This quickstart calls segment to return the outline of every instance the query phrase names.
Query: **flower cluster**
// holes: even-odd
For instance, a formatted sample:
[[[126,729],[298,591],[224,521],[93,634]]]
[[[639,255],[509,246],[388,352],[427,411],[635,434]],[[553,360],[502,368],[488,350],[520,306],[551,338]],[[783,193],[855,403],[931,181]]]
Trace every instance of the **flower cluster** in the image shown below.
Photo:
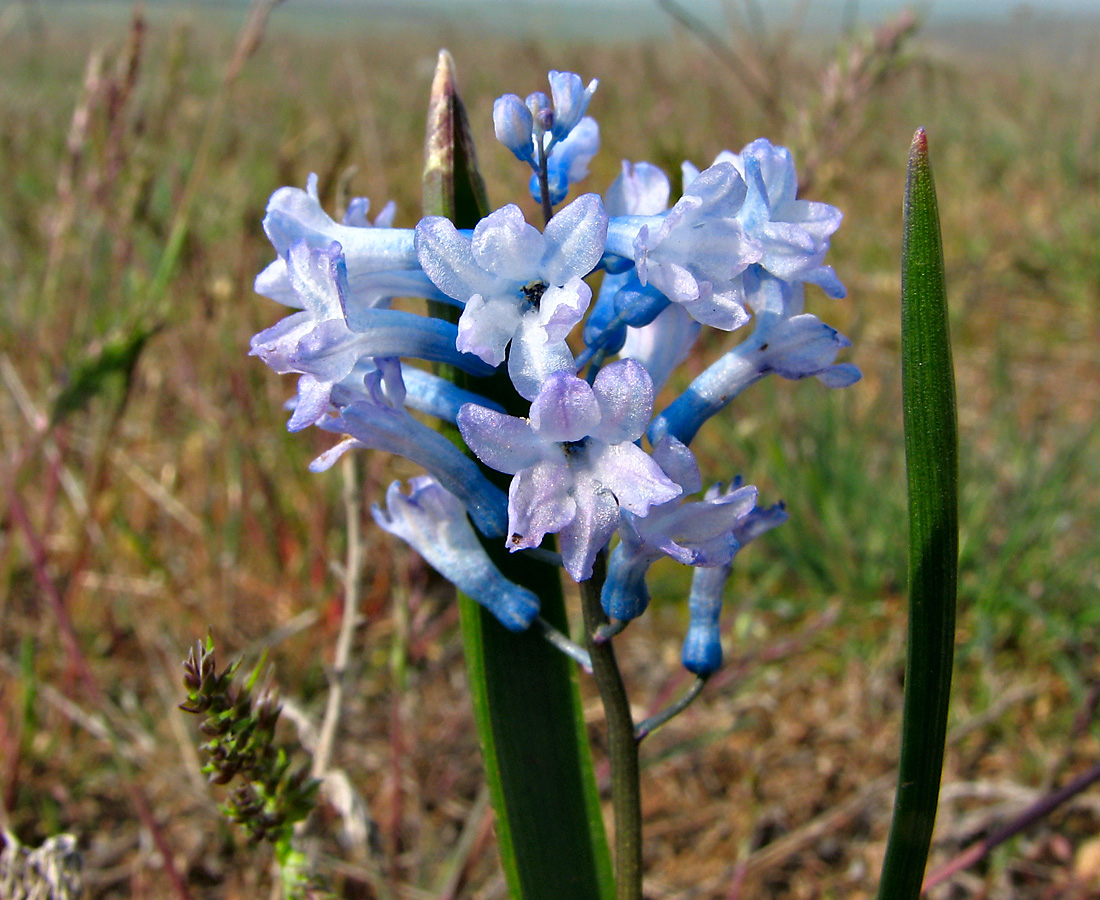
[[[312,464],[319,471],[352,446],[401,454],[425,469],[406,493],[395,483],[374,518],[513,630],[526,629],[538,615],[538,597],[508,580],[492,562],[474,528],[513,551],[534,550],[556,534],[562,567],[578,582],[591,578],[598,554],[611,549],[602,605],[615,625],[638,616],[647,606],[646,571],[662,555],[696,568],[683,664],[704,676],[721,664],[717,611],[734,556],[746,542],[786,519],[782,505],[758,507],[756,489],[735,480],[706,489],[689,445],[703,424],[754,382],[771,373],[791,380],[813,376],[831,388],[858,381],[859,369],[835,359],[849,341],[803,308],[805,284],[842,298],[845,289],[824,258],[842,215],[831,205],[798,199],[795,166],[788,150],[757,139],[738,153],[723,152],[704,171],[684,163],[682,196],[670,205],[670,179],[652,164],[623,162],[621,174],[602,196],[586,192],[554,212],[586,172],[601,136],[586,112],[597,86],[572,73],[550,72],[550,92],[498,98],[493,114],[496,137],[533,171],[531,190],[547,218],[542,231],[528,223],[519,205],[505,204],[466,232],[443,217],[425,217],[412,229],[394,228],[391,206],[371,222],[367,200],[355,200],[340,223],[323,211],[313,176],[304,190],[282,187],[270,200],[263,226],[279,256],[256,280],[256,291],[298,310],[252,340],[252,351],[278,372],[299,375],[290,430],[316,425],[345,438]],[[692,350],[704,327],[747,334],[701,372],[679,396],[655,412],[657,394]],[[503,367],[527,414],[518,418],[476,391],[478,383]],[[458,307],[457,324],[390,307],[396,298],[422,298]],[[475,460],[423,421],[426,416],[456,426]],[[442,362],[469,375],[465,390],[429,371]],[[513,476],[506,496],[486,475],[483,466]],[[595,299],[587,278],[598,271],[603,277]]]

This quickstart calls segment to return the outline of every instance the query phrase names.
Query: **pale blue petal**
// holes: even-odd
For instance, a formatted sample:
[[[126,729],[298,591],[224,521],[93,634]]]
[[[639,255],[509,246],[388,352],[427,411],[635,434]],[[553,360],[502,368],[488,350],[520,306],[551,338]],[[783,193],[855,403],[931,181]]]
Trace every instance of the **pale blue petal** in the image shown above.
[[[334,242],[322,249],[311,249],[305,241],[300,240],[292,244],[287,253],[287,272],[291,287],[301,302],[301,306],[320,321],[344,317],[342,296],[347,290],[347,273],[340,245]]]
[[[672,304],[665,307],[651,323],[640,328],[628,328],[624,342],[619,352],[621,356],[635,359],[644,365],[650,376],[656,392],[664,385],[674,369],[687,359],[701,331],[701,323],[693,319],[681,305]]]
[[[302,301],[292,288],[287,272],[286,260],[280,256],[261,271],[254,281],[254,288],[255,292],[290,307],[302,308]]]
[[[600,143],[599,129],[596,121],[586,116],[566,138],[555,145],[547,160],[547,177],[549,198],[552,205],[556,205],[565,199],[571,186],[588,176],[588,165],[599,149]],[[536,172],[530,179],[529,190],[536,201],[541,202],[541,186]]]
[[[480,460],[491,468],[510,474],[534,465],[554,454],[563,459],[561,452],[555,445],[549,445],[536,434],[529,422],[476,404],[469,404],[460,409],[456,419],[457,424],[464,441]]]
[[[527,162],[534,166],[533,123],[532,114],[521,98],[513,94],[508,94],[495,99],[493,110],[494,131],[497,139],[509,149],[520,161]]]
[[[479,266],[475,259],[470,238],[460,234],[452,223],[444,217],[433,216],[422,219],[417,225],[415,231],[415,247],[420,266],[431,281],[448,296],[464,302],[475,294],[486,295],[492,294],[498,287],[498,280]]]
[[[520,396],[528,400],[534,400],[549,377],[556,373],[575,374],[576,364],[571,351],[564,338],[552,339],[534,311],[530,311],[523,318],[513,337],[508,355],[508,372],[513,385]]]
[[[652,457],[670,479],[680,486],[684,495],[696,493],[702,489],[702,479],[696,458],[690,449],[683,443],[672,437],[665,437],[653,448]]]
[[[534,278],[539,262],[545,251],[545,239],[539,231],[527,223],[519,207],[513,204],[508,204],[481,220],[474,229],[472,240],[472,251],[474,260],[479,267],[497,277],[520,286]],[[494,290],[502,290],[498,285]]]
[[[563,285],[573,277],[584,277],[594,270],[603,255],[609,219],[597,194],[584,194],[562,209],[550,221],[545,228],[546,250],[539,266],[539,272],[548,285]]]
[[[851,342],[837,331],[810,314],[802,314],[782,323],[771,332],[768,348],[762,354],[766,371],[772,371],[784,378],[797,379],[815,375],[833,363],[839,349],[849,346]]]
[[[375,521],[385,530],[400,537],[412,546],[427,562],[461,591],[486,607],[508,630],[521,631],[527,628],[539,612],[539,599],[534,593],[507,580],[491,561],[468,522],[463,504],[432,478],[424,476],[410,480],[410,493],[406,496],[401,490],[401,482],[394,482],[387,491],[385,512],[377,505],[371,506]]]
[[[831,266],[820,266],[802,274],[800,280],[820,286],[827,296],[838,300],[846,296],[846,289]]]
[[[621,173],[605,194],[604,204],[609,216],[646,216],[657,215],[667,209],[670,190],[669,179],[660,168],[647,162],[630,163],[623,160]]]
[[[829,366],[816,374],[816,378],[830,388],[841,388],[850,386],[862,379],[862,373],[855,365],[846,363]]]
[[[347,259],[349,276],[352,281],[363,272],[417,268],[413,230],[385,228],[361,228],[337,224],[321,207],[316,196],[297,188],[285,187],[275,192],[269,201],[263,225],[265,231],[279,255],[285,257],[291,245],[302,239],[313,249],[327,248],[333,241],[340,242]]]
[[[456,423],[458,413],[463,405],[470,403],[503,412],[499,405],[473,392],[461,388],[446,379],[410,366],[403,366],[402,370],[407,392],[405,403],[408,407],[451,423]]]
[[[624,359],[612,363],[601,369],[593,382],[592,389],[599,406],[600,419],[598,426],[587,432],[592,436],[611,445],[637,440],[642,434],[651,417],[654,397],[652,381],[644,366],[633,359]]]
[[[796,168],[791,153],[786,147],[774,145],[766,139],[762,138],[752,142],[741,151],[740,158],[752,157],[758,166],[767,189],[770,204],[774,208],[795,198],[797,190],[797,179]]]
[[[563,459],[559,462],[544,461],[523,469],[511,482],[508,497],[508,546],[512,551],[539,546],[546,534],[558,532],[574,520],[579,506],[572,495],[573,477]]]
[[[537,312],[530,313],[545,332],[548,340],[555,341],[564,340],[581,320],[591,300],[591,288],[578,277],[572,277],[560,287],[552,285],[547,288],[540,299]]]
[[[354,347],[359,356],[416,358],[453,365],[473,375],[484,377],[492,373],[494,367],[471,354],[459,352],[455,346],[458,335],[457,327],[442,320],[397,310],[371,309],[362,311],[360,319],[361,332],[350,332],[342,319],[321,323],[312,334],[301,338],[297,355],[300,361],[315,360],[330,352],[345,352]]]
[[[680,304],[692,318],[700,323],[725,331],[736,330],[748,322],[749,316],[744,306],[744,295],[738,283],[728,283],[725,290],[717,292],[712,282],[703,282],[697,298],[685,301]]]
[[[612,489],[593,472],[582,470],[574,473],[576,482],[574,491],[575,513],[570,522],[559,530],[559,546],[565,570],[576,581],[580,582],[591,577],[596,556],[609,542],[619,524],[618,503]]]
[[[549,77],[554,113],[554,121],[552,131],[553,141],[559,141],[571,132],[581,119],[599,83],[595,78],[585,88],[579,75],[567,72],[551,71]]]
[[[363,310],[387,307],[393,298],[419,298],[444,302],[455,305],[457,301],[439,290],[422,271],[396,270],[363,275],[354,283],[350,283],[347,293],[342,296],[344,318],[352,331],[366,330],[362,318]]]
[[[653,506],[667,502],[681,495],[681,488],[667,477],[656,463],[643,450],[631,443],[611,445],[594,442],[588,448],[586,468],[595,482],[616,498],[620,507],[640,516],[645,516]]]
[[[496,367],[504,360],[507,346],[523,318],[523,310],[519,303],[509,297],[485,297],[475,294],[469,300],[457,323],[456,348],[465,353],[472,354],[491,366]]]
[[[503,536],[507,530],[507,503],[504,493],[487,479],[476,463],[443,435],[412,418],[407,412],[360,401],[346,407],[338,418],[324,420],[320,426],[326,430],[351,436],[362,446],[400,455],[420,465],[437,479],[442,486],[460,499],[481,532],[488,536]]]

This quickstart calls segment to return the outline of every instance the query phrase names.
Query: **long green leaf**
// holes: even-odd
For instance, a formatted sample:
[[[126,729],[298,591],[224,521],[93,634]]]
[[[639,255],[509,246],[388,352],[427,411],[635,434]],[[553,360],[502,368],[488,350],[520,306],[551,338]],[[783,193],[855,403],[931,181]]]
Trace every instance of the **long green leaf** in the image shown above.
[[[892,822],[878,895],[879,900],[908,900],[919,896],[937,809],[945,741],[953,658],[958,558],[957,422],[941,238],[935,191],[924,129],[914,136],[909,160],[905,207],[902,273],[902,354],[903,404],[909,500],[909,623],[899,778]]]
[[[611,860],[604,829],[573,664],[533,632],[518,635],[505,630],[484,608],[466,596],[458,597],[469,682],[493,807],[503,868],[513,900],[609,900],[614,894]],[[424,197],[424,214],[446,215],[460,227],[472,227],[489,211],[465,112],[455,90],[453,62],[447,51],[441,51],[432,90],[427,134]],[[564,632],[568,629],[558,569],[508,554],[500,540],[486,544],[491,556],[507,577],[539,594],[542,616]],[[511,408],[517,399],[504,375],[476,383],[476,390]],[[440,304],[431,314],[454,317],[454,308]],[[450,372],[451,378],[465,384],[462,373]]]

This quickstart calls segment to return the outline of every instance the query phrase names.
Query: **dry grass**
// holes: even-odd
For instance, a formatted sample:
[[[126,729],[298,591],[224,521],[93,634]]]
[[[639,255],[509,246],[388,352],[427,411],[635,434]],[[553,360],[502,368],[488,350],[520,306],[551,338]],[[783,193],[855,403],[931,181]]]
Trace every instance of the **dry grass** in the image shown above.
[[[492,198],[518,197],[525,174],[491,139],[489,115],[495,95],[537,89],[551,66],[602,79],[594,106],[605,140],[590,183],[608,185],[622,156],[650,159],[673,171],[764,133],[808,157],[825,137],[834,142],[815,168],[812,194],[847,211],[832,261],[851,289],[848,301],[811,300],[814,311],[852,337],[866,381],[840,400],[811,383],[770,386],[704,449],[787,501],[798,522],[744,556],[726,672],[699,703],[643,746],[647,895],[654,899],[872,897],[892,796],[903,649],[896,395],[899,213],[908,141],[917,124],[929,130],[944,222],[968,472],[960,664],[935,864],[1098,756],[1098,734],[1085,698],[1096,679],[1097,407],[1100,401],[1099,69],[1083,29],[1033,45],[1012,31],[980,53],[958,54],[968,35],[925,35],[853,104],[824,108],[817,90],[820,57],[796,46],[777,64],[781,108],[760,110],[691,39],[606,49],[511,42],[485,47],[458,33],[377,34],[359,23],[306,28],[305,13],[278,10],[266,38],[229,90],[218,87],[233,50],[233,16],[156,9],[140,32],[100,10],[87,40],[53,19],[38,33],[15,13],[0,18],[0,303],[0,442],[0,820],[29,845],[66,829],[79,836],[90,897],[180,897],[166,873],[165,852],[193,897],[254,897],[270,890],[270,860],[224,824],[199,771],[192,724],[178,711],[180,664],[190,643],[211,628],[223,653],[255,655],[266,646],[293,715],[285,737],[307,742],[320,717],[341,610],[345,530],[338,472],[311,477],[305,465],[330,439],[319,433],[287,435],[281,405],[291,388],[244,355],[249,337],[280,314],[250,288],[270,254],[258,225],[268,194],[315,171],[334,204],[344,191],[397,201],[401,226],[415,221],[423,110],[436,49],[446,43],[456,58]],[[455,609],[432,574],[369,527],[362,619],[335,761],[369,811],[369,835],[340,842],[345,819],[325,803],[312,826],[322,866],[348,898],[503,897],[464,678]],[[1020,898],[1100,896],[1093,856],[1100,809],[1088,794],[934,896]],[[682,609],[661,603],[622,639],[627,679],[640,712],[678,688]],[[108,342],[158,324],[135,369],[48,432],[42,428],[57,392]],[[404,466],[377,456],[356,460],[368,501]],[[602,760],[599,703],[583,684],[595,751]],[[164,255],[182,221],[178,257]]]

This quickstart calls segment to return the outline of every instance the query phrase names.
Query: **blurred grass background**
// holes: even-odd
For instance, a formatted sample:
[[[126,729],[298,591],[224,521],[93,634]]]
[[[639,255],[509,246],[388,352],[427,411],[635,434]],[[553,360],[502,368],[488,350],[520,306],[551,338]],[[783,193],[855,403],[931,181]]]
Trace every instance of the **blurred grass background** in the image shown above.
[[[259,225],[269,193],[317,171],[327,208],[359,195],[398,202],[398,226],[416,223],[425,105],[437,48],[452,50],[494,204],[522,197],[527,175],[492,137],[491,103],[500,93],[542,90],[550,67],[601,79],[592,108],[604,137],[586,189],[605,190],[623,158],[652,160],[671,174],[762,135],[794,148],[808,196],[846,211],[830,257],[850,292],[841,302],[812,293],[806,307],[852,338],[864,381],[835,393],[814,382],[758,384],[701,434],[696,448],[711,479],[739,474],[788,506],[792,520],[741,554],[730,589],[728,667],[694,707],[643,746],[648,897],[871,897],[891,802],[904,641],[905,520],[897,355],[901,202],[909,141],[917,125],[927,128],[940,199],[958,373],[963,476],[960,629],[952,740],[933,866],[1098,756],[1100,477],[1100,24],[1039,19],[911,30],[902,19],[827,42],[792,29],[753,30],[729,41],[766,100],[683,29],[665,41],[605,45],[472,35],[444,25],[383,31],[352,11],[279,8],[245,52],[233,53],[245,14],[232,9],[10,4],[0,10],[0,739],[0,822],[27,844],[67,829],[80,838],[89,897],[181,897],[164,872],[167,852],[192,897],[251,897],[270,889],[270,859],[223,823],[198,768],[193,725],[178,711],[180,664],[190,643],[212,629],[224,658],[267,648],[287,704],[287,739],[308,742],[321,717],[342,605],[347,526],[339,472],[310,476],[306,464],[332,440],[318,431],[288,435],[282,405],[294,387],[246,355],[249,337],[283,314],[250,287],[272,254]],[[326,801],[311,830],[321,866],[344,896],[389,898],[502,897],[451,604],[437,578],[374,527],[367,527],[363,615],[334,765],[347,774],[352,811]],[[1100,800],[1093,791],[936,893],[936,897],[1100,897]],[[633,700],[644,712],[685,682],[677,661],[685,620],[683,572],[654,567],[655,609],[620,639]],[[354,461],[367,503],[410,467],[374,454]],[[602,757],[598,703],[585,685],[598,761]],[[697,371],[722,350],[719,334],[689,364]]]

